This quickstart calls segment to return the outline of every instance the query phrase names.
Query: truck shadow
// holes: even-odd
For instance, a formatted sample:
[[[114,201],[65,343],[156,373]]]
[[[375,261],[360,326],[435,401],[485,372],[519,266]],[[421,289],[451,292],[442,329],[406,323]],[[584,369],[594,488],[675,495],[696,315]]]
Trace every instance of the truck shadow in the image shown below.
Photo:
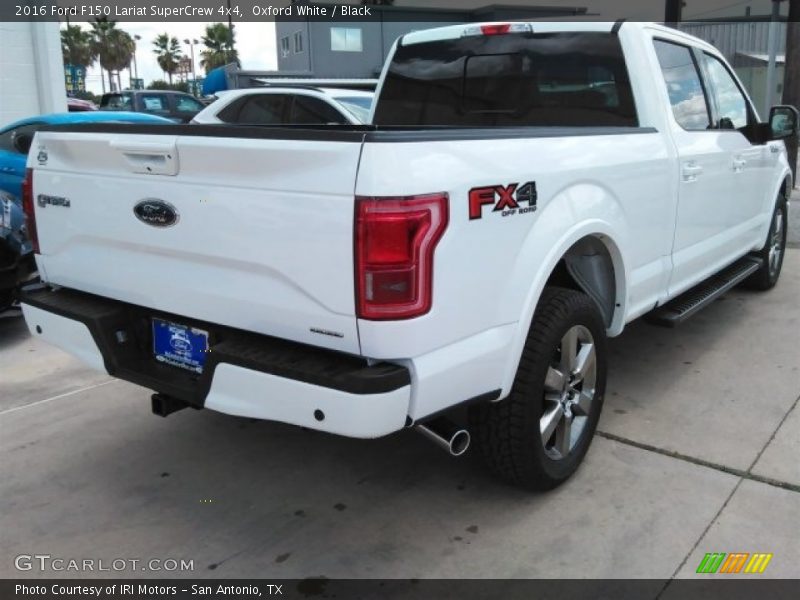
[[[29,336],[29,332],[22,316],[22,311],[17,309],[11,309],[0,313],[0,350],[10,347]]]
[[[707,473],[667,467],[669,459],[601,439],[595,440],[584,465],[567,485],[545,494],[521,491],[493,478],[474,455],[454,460],[412,430],[376,440],[352,440],[280,424],[238,418],[207,411],[184,410],[162,420],[149,414],[149,391],[116,382],[79,396],[50,403],[46,420],[38,407],[7,416],[15,432],[14,445],[0,442],[7,460],[0,468],[5,496],[14,508],[15,536],[29,545],[60,539],[72,553],[117,556],[123,546],[130,556],[184,556],[195,560],[194,577],[279,576],[412,577],[451,572],[536,577],[556,573],[564,553],[586,552],[595,543],[583,535],[570,536],[564,531],[614,530],[621,540],[634,545],[645,530],[653,540],[673,539],[679,513],[693,513],[693,499],[674,489],[672,476],[707,478]],[[765,340],[750,333],[754,321],[771,331],[786,329],[786,313],[769,308],[794,288],[790,286],[779,294],[762,296],[736,290],[677,329],[661,329],[639,321],[610,343],[610,372],[605,412],[638,429],[659,406],[695,401],[681,396],[688,389],[709,400],[708,376],[718,378],[714,394],[737,393],[724,379],[739,371],[756,380],[773,374],[759,374],[759,364],[743,367],[739,362]],[[473,571],[485,556],[503,554],[505,566]],[[27,336],[22,319],[0,324],[0,332]],[[594,564],[592,572],[599,577],[614,572],[614,562]],[[658,426],[668,432],[679,428],[665,412]],[[779,341],[773,350],[782,354],[794,348],[789,339]],[[553,555],[553,544],[565,552]]]

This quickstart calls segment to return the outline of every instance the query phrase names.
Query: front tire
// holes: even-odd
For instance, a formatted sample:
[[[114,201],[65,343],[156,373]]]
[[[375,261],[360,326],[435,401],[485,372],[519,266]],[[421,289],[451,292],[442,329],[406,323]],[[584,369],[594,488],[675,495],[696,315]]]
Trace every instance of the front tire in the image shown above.
[[[502,401],[473,407],[470,414],[471,426],[476,435],[478,446],[489,468],[504,479],[516,485],[533,490],[549,490],[566,481],[577,469],[586,454],[597,426],[605,392],[607,363],[605,327],[596,305],[587,295],[570,289],[551,287],[544,290],[534,316],[510,395]]]
[[[786,248],[788,224],[788,209],[786,197],[780,196],[776,205],[764,248],[754,255],[762,259],[762,267],[745,281],[745,286],[757,290],[765,291],[771,289],[777,284],[781,271]]]

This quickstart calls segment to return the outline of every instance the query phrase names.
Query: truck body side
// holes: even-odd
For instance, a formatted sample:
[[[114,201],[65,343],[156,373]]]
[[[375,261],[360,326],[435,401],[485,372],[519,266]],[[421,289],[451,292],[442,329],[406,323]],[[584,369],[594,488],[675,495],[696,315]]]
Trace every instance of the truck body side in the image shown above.
[[[676,122],[652,40],[684,44],[719,58],[715,49],[666,28],[631,23],[611,33],[609,24],[534,24],[535,33],[599,33],[618,37],[625,59],[636,116],[634,125],[523,127],[354,127],[289,130],[180,125],[164,134],[122,127],[90,127],[37,134],[29,165],[33,170],[36,219],[40,248],[36,259],[44,281],[87,302],[82,318],[34,296],[22,306],[32,332],[102,369],[158,391],[202,388],[189,402],[231,414],[275,420],[354,437],[380,437],[470,400],[501,401],[510,394],[534,313],[545,286],[566,278],[595,301],[610,336],[619,335],[625,324],[664,303],[732,262],[764,246],[778,192],[791,181],[781,142],[751,144],[737,131],[687,132]],[[448,222],[433,251],[432,306],[415,318],[378,320],[359,315],[353,220],[361,200],[420,197],[433,194],[448,198]],[[215,356],[215,330],[224,356],[194,384],[170,366],[151,367],[149,334],[138,323],[152,314],[211,331],[210,357]],[[180,217],[172,227],[152,227],[135,219],[134,208],[149,198],[169,204]],[[319,378],[304,377],[264,350],[289,356],[314,355]],[[464,26],[406,35],[406,47],[464,36]],[[136,342],[131,350],[114,346],[118,331]],[[687,167],[706,169],[695,180]],[[381,376],[392,384],[372,386]],[[50,201],[68,197],[68,207]]]

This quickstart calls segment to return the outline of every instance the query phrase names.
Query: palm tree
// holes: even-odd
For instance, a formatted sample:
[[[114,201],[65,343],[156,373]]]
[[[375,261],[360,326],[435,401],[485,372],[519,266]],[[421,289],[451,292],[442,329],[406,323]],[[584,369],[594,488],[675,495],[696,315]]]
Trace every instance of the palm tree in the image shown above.
[[[131,36],[126,32],[116,28],[116,21],[110,21],[104,17],[100,17],[91,22],[93,42],[92,46],[99,59],[101,70],[101,81],[103,68],[108,72],[109,87],[113,90],[113,74],[129,66],[135,49],[135,44]],[[105,82],[102,87],[105,91]]]
[[[118,89],[122,89],[120,74],[121,70],[129,68],[132,60],[133,54],[135,50],[135,43],[132,37],[127,32],[117,29],[113,29],[109,36],[109,42],[111,47],[105,58],[105,67],[110,73],[114,73],[117,79]]]
[[[205,34],[201,39],[206,48],[200,52],[201,58],[200,64],[204,67],[207,73],[216,68],[234,62],[238,63],[238,52],[233,48],[235,35],[224,23],[214,23],[206,26]]]
[[[92,65],[97,59],[91,33],[83,30],[79,25],[68,25],[66,28],[61,30],[61,40],[63,60],[65,65],[70,65],[88,67]]]
[[[168,33],[164,33],[157,36],[153,43],[154,47],[154,52],[157,56],[157,61],[162,70],[168,75],[170,86],[172,83],[172,76],[177,70],[182,54],[181,48],[177,37],[170,37]]]

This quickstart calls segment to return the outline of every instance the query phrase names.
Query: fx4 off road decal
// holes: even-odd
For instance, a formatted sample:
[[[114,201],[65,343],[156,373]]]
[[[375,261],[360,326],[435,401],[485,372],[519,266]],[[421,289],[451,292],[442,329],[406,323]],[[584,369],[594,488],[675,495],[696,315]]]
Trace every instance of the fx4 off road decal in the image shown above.
[[[469,220],[482,219],[485,206],[492,206],[491,213],[499,213],[504,217],[529,213],[536,211],[537,193],[535,182],[528,182],[520,186],[517,182],[506,186],[500,185],[474,188],[469,191]],[[527,206],[519,206],[523,203]]]

